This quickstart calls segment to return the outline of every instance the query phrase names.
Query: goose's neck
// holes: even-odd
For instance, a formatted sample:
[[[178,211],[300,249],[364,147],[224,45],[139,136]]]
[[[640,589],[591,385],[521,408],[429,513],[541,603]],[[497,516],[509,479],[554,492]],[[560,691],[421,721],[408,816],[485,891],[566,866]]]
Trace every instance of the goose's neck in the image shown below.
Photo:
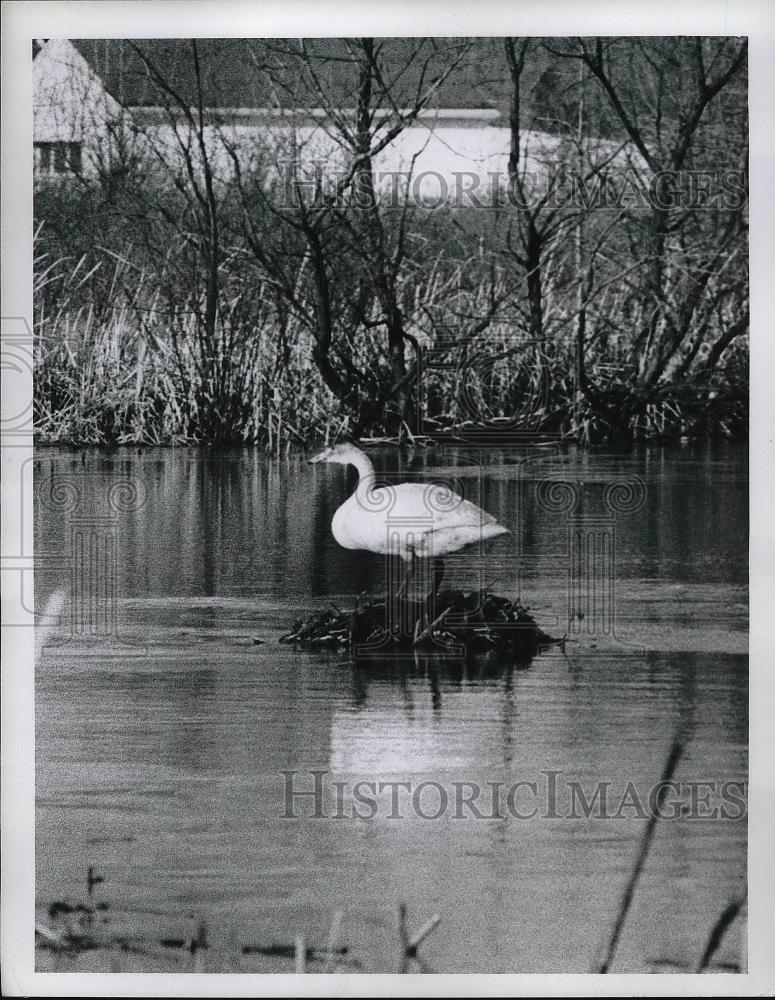
[[[366,454],[360,451],[353,455],[351,462],[358,472],[359,476],[356,488],[356,493],[361,494],[369,492],[373,489],[375,476],[375,471],[372,463]]]

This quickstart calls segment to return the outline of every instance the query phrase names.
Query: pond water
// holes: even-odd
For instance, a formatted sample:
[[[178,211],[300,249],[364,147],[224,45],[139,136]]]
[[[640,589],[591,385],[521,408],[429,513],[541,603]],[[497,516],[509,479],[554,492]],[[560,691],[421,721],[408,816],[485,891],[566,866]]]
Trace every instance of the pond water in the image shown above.
[[[114,933],[163,938],[190,933],[191,920],[206,919],[214,968],[253,969],[239,945],[290,942],[301,932],[310,944],[324,944],[334,911],[343,910],[342,939],[365,972],[398,970],[397,907],[405,901],[412,932],[436,912],[443,920],[419,951],[430,970],[445,972],[586,972],[605,944],[646,823],[644,812],[676,734],[684,749],[616,954],[613,972],[692,968],[725,904],[744,891],[746,875],[748,474],[745,447],[696,445],[617,454],[550,447],[492,450],[441,447],[373,453],[384,482],[412,480],[444,482],[493,513],[513,533],[447,560],[448,584],[521,597],[548,633],[569,635],[565,649],[542,652],[529,666],[436,658],[353,664],[343,655],[303,653],[276,642],[298,616],[331,603],[349,607],[361,593],[384,593],[385,566],[379,556],[340,549],[330,535],[330,518],[353,486],[353,470],[290,459],[273,463],[256,451],[38,449],[35,462],[37,607],[58,587],[71,595],[63,625],[52,633],[36,674],[37,898],[43,911],[53,899],[83,897],[87,865],[103,878],[92,898],[107,901]],[[727,938],[714,959],[728,969],[742,960],[740,929]],[[322,795],[290,800],[287,791],[311,791],[318,779]]]

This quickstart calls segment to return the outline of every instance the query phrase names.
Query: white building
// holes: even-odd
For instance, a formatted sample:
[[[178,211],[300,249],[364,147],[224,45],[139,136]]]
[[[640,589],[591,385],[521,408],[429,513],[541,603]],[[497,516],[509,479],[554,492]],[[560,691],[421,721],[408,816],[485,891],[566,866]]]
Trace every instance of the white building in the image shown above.
[[[131,152],[159,165],[165,170],[184,169],[186,156],[201,169],[201,156],[191,124],[183,110],[141,106],[125,108],[107,91],[101,79],[70,41],[53,39],[42,44],[33,61],[35,174],[38,182],[77,176],[89,180],[109,168],[113,159]],[[496,109],[425,109],[372,161],[378,189],[401,191],[411,171],[413,197],[446,200],[467,192],[484,192],[507,182],[510,132]],[[234,175],[236,160],[244,173],[253,170],[272,178],[291,164],[311,179],[335,180],[347,164],[350,155],[324,111],[319,109],[209,108],[205,110],[204,145],[216,177],[225,182]],[[541,131],[525,131],[522,135],[522,168],[538,176],[562,156],[562,139]],[[626,158],[610,140],[586,140],[586,156],[625,165]]]
[[[72,43],[66,40],[52,39],[44,43],[33,59],[33,121],[34,167],[36,178],[43,178],[72,175],[95,176],[106,155],[105,145],[111,132],[112,123],[120,122],[123,110]]]

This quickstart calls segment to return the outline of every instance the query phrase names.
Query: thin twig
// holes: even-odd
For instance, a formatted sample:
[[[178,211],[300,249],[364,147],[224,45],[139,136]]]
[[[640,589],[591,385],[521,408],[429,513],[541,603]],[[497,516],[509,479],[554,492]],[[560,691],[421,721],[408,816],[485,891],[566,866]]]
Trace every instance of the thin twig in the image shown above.
[[[694,970],[695,973],[701,973],[706,969],[711,959],[717,950],[725,934],[740,912],[746,901],[747,895],[747,890],[742,896],[729,902],[720,915],[712,929],[704,950]]]
[[[398,909],[398,931],[400,950],[400,966],[399,971],[406,974],[408,965],[408,952],[409,940],[406,925],[406,903],[400,902]]]
[[[440,914],[434,914],[410,939],[407,946],[409,954],[414,956],[419,945],[434,931],[441,921]]]
[[[623,892],[617,916],[603,957],[594,971],[603,975],[608,972],[613,961],[625,922],[632,903],[635,889],[645,863],[650,848],[657,822],[661,813],[661,808],[671,780],[683,751],[682,743],[677,738],[672,746],[664,767],[655,808],[649,817],[642,835],[637,857],[629,879]]]
[[[343,911],[336,910],[333,916],[326,944],[326,955],[324,967],[324,971],[329,971],[334,966],[336,954],[336,949],[340,936],[343,917]]]
[[[41,937],[49,943],[61,947],[65,947],[66,943],[63,937],[58,933],[40,921],[35,921],[35,934]]]
[[[423,640],[432,636],[435,629],[442,624],[452,609],[452,607],[446,607],[441,613],[427,628],[420,632],[414,640],[414,646],[418,645]]]
[[[304,974],[306,967],[306,953],[305,940],[303,935],[297,935],[295,940],[294,971],[298,974]]]

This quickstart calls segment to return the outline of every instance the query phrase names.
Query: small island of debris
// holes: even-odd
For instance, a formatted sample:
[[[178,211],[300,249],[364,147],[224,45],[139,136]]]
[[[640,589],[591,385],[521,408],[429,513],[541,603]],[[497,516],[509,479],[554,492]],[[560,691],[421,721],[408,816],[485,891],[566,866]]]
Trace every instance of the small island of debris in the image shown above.
[[[334,605],[295,622],[291,631],[280,638],[280,642],[308,650],[330,651],[345,650],[355,659],[367,658],[370,654],[397,655],[414,652],[437,653],[455,657],[492,653],[511,656],[522,661],[534,657],[543,647],[564,646],[565,638],[554,638],[543,631],[521,601],[498,596],[487,590],[476,590],[466,593],[461,590],[447,589],[420,601],[397,598],[358,602],[352,611],[345,611]]]

